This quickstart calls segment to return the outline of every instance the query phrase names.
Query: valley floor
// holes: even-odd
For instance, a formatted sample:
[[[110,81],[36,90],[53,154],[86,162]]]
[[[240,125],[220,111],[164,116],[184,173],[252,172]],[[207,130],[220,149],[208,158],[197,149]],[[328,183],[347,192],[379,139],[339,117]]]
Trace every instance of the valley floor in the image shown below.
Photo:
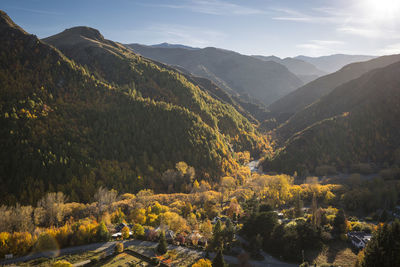
[[[96,243],[82,246],[71,247],[62,249],[58,251],[53,251],[37,253],[33,253],[25,256],[7,260],[0,261],[0,265],[13,265],[19,263],[20,266],[42,265],[44,266],[60,258],[64,259],[68,255],[88,253],[86,260],[84,255],[81,257],[77,257],[70,261],[76,266],[80,266],[80,263],[88,263],[91,256],[103,253],[110,256],[114,250],[115,244],[121,241],[113,241],[111,242]],[[168,249],[176,252],[178,256],[176,262],[173,263],[179,266],[190,266],[200,258],[204,258],[206,253],[201,250],[197,250],[181,246],[168,245]],[[129,248],[143,255],[150,257],[154,257],[154,250],[158,243],[138,240],[128,240],[122,242],[125,248]],[[298,265],[283,262],[263,252],[264,260],[260,261],[251,260],[250,262],[251,266],[257,267],[266,266],[272,267],[276,266],[283,267],[293,267]],[[226,262],[235,266],[239,264],[237,257],[226,255],[224,257]],[[214,257],[216,253],[210,253],[210,258]],[[42,260],[36,262],[37,258]],[[44,257],[49,259],[47,260],[43,260]]]

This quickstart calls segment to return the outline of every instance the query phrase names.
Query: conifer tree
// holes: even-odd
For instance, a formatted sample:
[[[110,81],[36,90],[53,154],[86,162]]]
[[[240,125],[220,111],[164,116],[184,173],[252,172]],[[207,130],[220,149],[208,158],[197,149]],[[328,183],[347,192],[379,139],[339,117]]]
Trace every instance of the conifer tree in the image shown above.
[[[298,194],[296,200],[295,199],[295,204],[294,211],[296,219],[298,217],[302,217],[303,215],[303,202],[300,197],[300,194]]]
[[[339,209],[338,213],[337,213],[333,222],[333,229],[335,233],[339,235],[347,233],[346,232],[347,222],[345,214],[343,209]]]
[[[213,231],[212,244],[212,248],[216,250],[221,248],[223,240],[223,236],[222,225],[220,220],[218,220],[214,227]]]
[[[364,250],[364,256],[360,265],[364,267],[369,267],[378,266],[383,267],[396,266],[400,266],[400,222],[397,220],[390,225],[388,224],[379,227],[369,242]]]
[[[157,247],[157,252],[158,252],[163,255],[164,254],[167,252],[167,244],[166,240],[165,233],[164,231],[161,231],[160,236],[159,243]]]
[[[219,249],[215,257],[212,262],[212,267],[225,267],[226,265],[226,264],[223,257],[222,250],[223,249]]]

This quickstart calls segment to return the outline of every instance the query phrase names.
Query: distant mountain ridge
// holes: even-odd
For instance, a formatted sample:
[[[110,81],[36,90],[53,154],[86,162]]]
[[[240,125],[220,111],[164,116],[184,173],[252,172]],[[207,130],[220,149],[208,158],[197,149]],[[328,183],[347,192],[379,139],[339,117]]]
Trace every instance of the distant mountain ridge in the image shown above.
[[[185,69],[194,75],[209,79],[228,92],[233,95],[247,95],[251,98],[264,104],[268,104],[294,90],[303,84],[301,80],[279,63],[268,61],[264,61],[248,56],[242,55],[232,51],[210,47],[201,49],[193,50],[178,48],[163,48],[140,45],[141,44],[128,44],[126,46],[145,57],[171,65],[179,66]]]
[[[387,66],[400,60],[400,55],[394,55],[390,56],[385,56],[362,62],[353,63],[346,66],[336,72],[319,78],[299,88],[271,104],[268,108],[273,112],[279,114],[285,114],[282,117],[286,119],[316,101],[323,96],[329,93],[337,87],[343,84],[359,77],[363,74],[374,69]]]
[[[302,80],[304,84],[305,84],[313,80],[318,79],[317,78],[326,74],[327,73],[321,70],[320,70],[312,64],[308,62],[299,59],[287,57],[287,58],[282,59],[278,57],[274,56],[267,56],[253,55],[255,56],[252,56],[265,61],[273,61],[281,64],[287,67],[289,71],[293,73]]]
[[[302,55],[295,57],[295,58],[312,64],[321,70],[327,73],[331,73],[339,70],[344,66],[352,63],[365,61],[370,60],[377,56],[361,55],[355,55],[337,54],[332,55],[316,57],[302,56]]]
[[[151,47],[160,48],[181,48],[191,50],[197,50],[201,48],[199,48],[193,47],[180,44],[171,44],[166,42],[158,44],[150,45]]]

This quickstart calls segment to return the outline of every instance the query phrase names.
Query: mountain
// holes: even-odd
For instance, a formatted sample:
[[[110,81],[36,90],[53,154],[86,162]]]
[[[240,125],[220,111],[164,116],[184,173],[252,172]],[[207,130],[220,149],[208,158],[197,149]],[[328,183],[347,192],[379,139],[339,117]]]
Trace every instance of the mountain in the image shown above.
[[[167,102],[187,109],[201,117],[203,121],[216,130],[221,132],[227,136],[233,137],[238,136],[239,140],[232,142],[233,149],[237,151],[248,150],[254,153],[257,142],[253,135],[254,129],[250,122],[235,110],[234,106],[244,115],[250,119],[254,120],[238,103],[221,95],[216,100],[216,90],[212,84],[193,78],[185,73],[181,73],[170,67],[141,57],[122,45],[104,38],[97,30],[86,27],[73,27],[53,36],[44,39],[44,41],[58,48],[66,55],[87,68],[98,79],[115,84],[127,92],[133,88],[144,97],[148,97],[153,100]]]
[[[292,91],[302,85],[301,80],[279,63],[268,61],[263,61],[250,56],[246,56],[235,52],[211,47],[195,50],[190,50],[179,48],[157,48],[136,44],[130,44],[126,46],[144,56],[167,64],[179,66],[185,69],[194,75],[209,79],[216,83],[220,87],[229,93],[238,96],[247,95],[251,99],[265,104],[269,104]]]
[[[267,108],[273,112],[273,113],[279,114],[283,121],[287,119],[295,113],[301,111],[302,109],[316,101],[323,96],[329,93],[337,87],[343,84],[359,77],[363,74],[374,69],[384,67],[394,63],[400,60],[400,55],[392,55],[390,56],[385,56],[377,58],[364,62],[353,63],[346,66],[336,72],[319,78],[301,87],[296,90],[273,103]]]
[[[322,71],[317,68],[312,64],[302,60],[288,57],[283,59],[280,58],[275,56],[264,56],[256,55],[252,57],[254,57],[265,61],[273,61],[283,65],[288,68],[288,70],[294,74],[301,79],[304,84],[308,83],[316,79],[321,76],[327,74],[323,71]]]
[[[58,50],[25,32],[11,21],[7,14],[0,11],[0,105],[0,144],[0,203],[36,203],[46,192],[61,191],[69,195],[72,201],[91,201],[98,187],[105,186],[123,192],[136,192],[144,188],[152,188],[157,191],[190,189],[190,177],[186,176],[170,185],[164,184],[160,177],[165,170],[173,168],[177,162],[184,161],[195,168],[197,177],[216,182],[220,176],[233,171],[236,165],[230,146],[260,146],[259,140],[250,123],[230,106],[219,102],[200,90],[178,73],[166,70],[138,56],[126,65],[119,66],[114,60],[129,61],[120,52],[132,53],[121,45],[105,40],[97,30],[81,27],[67,33],[71,38],[65,40],[66,44],[77,48],[83,45],[88,53],[73,51],[93,64],[101,64],[91,56],[98,53],[110,64],[110,68],[120,67],[107,73],[91,73],[89,69],[68,58]],[[194,110],[179,105],[142,97],[134,86],[124,87],[115,82],[107,82],[102,76],[118,80],[118,72],[128,67],[138,73],[137,87],[148,88],[152,85],[157,93],[164,91],[178,102],[184,98]],[[224,135],[221,131],[229,131],[236,136]]]
[[[164,43],[157,44],[153,45],[149,45],[152,47],[159,48],[181,48],[191,50],[196,50],[200,48],[198,48],[192,47],[179,44],[172,44],[164,42]]]
[[[376,57],[375,56],[361,55],[352,55],[338,54],[333,55],[325,56],[318,57],[298,56],[295,58],[312,64],[321,70],[327,73],[331,73],[336,71],[340,69],[344,66],[356,62],[360,62],[370,60]]]
[[[345,171],[358,163],[372,163],[382,167],[400,163],[400,126],[399,122],[400,114],[400,61],[388,66],[370,71],[358,78],[338,86],[331,92],[293,116],[277,130],[278,134],[290,137],[275,158],[264,162],[264,168],[278,170],[290,173],[297,171],[304,175],[310,172],[314,172],[318,166],[329,165],[333,166],[340,170]]]

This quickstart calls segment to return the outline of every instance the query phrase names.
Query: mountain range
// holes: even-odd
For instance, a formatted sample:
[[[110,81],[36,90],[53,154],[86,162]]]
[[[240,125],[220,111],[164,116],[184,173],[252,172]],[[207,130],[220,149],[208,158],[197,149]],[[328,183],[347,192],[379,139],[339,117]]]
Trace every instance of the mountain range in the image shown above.
[[[201,48],[197,48],[184,45],[180,44],[172,44],[165,42],[163,43],[158,44],[150,45],[151,47],[160,48],[181,48],[191,50],[196,50]]]
[[[338,54],[334,54],[334,55],[315,57],[303,56],[301,55],[294,58],[300,60],[307,62],[314,65],[317,68],[327,73],[331,73],[336,71],[340,69],[346,65],[356,62],[360,62],[369,60],[375,58],[375,56],[363,55],[354,55]]]
[[[283,59],[280,58],[275,56],[264,56],[257,55],[253,56],[264,61],[273,61],[283,65],[291,72],[301,79],[305,85],[306,84],[314,80],[321,76],[325,75],[327,73],[325,72],[320,70],[312,64],[302,60],[288,57]]]
[[[304,83],[284,66],[278,63],[271,61],[263,61],[253,57],[244,55],[231,51],[211,47],[195,50],[191,50],[180,48],[165,48],[146,46],[138,44],[129,44],[128,47],[145,57],[174,66],[182,67],[192,74],[198,76],[209,79],[232,95],[243,96],[266,105],[271,103],[294,90]]]

